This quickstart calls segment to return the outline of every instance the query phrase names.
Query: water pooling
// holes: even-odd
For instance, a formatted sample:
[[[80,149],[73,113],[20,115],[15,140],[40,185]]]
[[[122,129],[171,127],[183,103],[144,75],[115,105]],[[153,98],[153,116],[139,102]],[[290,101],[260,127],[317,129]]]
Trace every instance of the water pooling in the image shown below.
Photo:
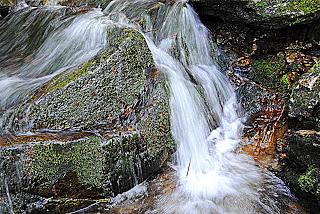
[[[191,6],[185,1],[164,4],[154,0],[115,0],[105,9],[104,14],[97,9],[78,16],[43,16],[41,11],[30,8],[19,12],[21,17],[25,17],[25,21],[19,17],[11,16],[0,28],[12,30],[17,27],[13,24],[20,25],[23,33],[12,40],[12,44],[1,44],[0,53],[1,70],[0,83],[0,107],[4,111],[24,100],[38,88],[53,77],[92,58],[101,50],[108,47],[107,31],[114,25],[135,29],[144,35],[158,69],[166,75],[170,91],[171,130],[177,145],[177,150],[173,167],[176,171],[177,177],[177,188],[171,195],[161,198],[152,213],[279,213],[282,209],[281,200],[290,200],[290,194],[281,181],[258,168],[252,159],[237,152],[240,147],[240,137],[242,129],[242,119],[238,114],[239,108],[232,86],[214,61],[215,50],[207,29],[201,22]],[[34,33],[37,40],[30,43],[26,38],[20,35]],[[29,32],[34,22],[39,22],[41,31]],[[1,32],[0,41],[8,41],[4,37],[9,35]],[[49,9],[50,14],[62,8]],[[14,51],[20,48],[20,52]]]

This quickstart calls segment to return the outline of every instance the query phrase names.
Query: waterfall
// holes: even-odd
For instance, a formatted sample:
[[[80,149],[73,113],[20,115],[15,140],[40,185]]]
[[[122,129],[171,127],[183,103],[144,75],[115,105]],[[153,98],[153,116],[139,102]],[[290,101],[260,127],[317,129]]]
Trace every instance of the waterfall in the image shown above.
[[[240,147],[240,139],[242,128],[242,119],[238,114],[240,108],[237,102],[235,93],[230,83],[214,60],[214,51],[209,32],[187,1],[177,1],[171,5],[159,3],[155,1],[136,0],[132,1],[115,0],[105,9],[104,13],[109,16],[117,14],[126,17],[128,26],[132,26],[143,34],[152,53],[156,65],[167,77],[170,89],[171,128],[173,136],[177,144],[176,160],[173,166],[177,174],[177,187],[172,195],[160,199],[158,208],[151,213],[188,213],[192,214],[201,213],[279,213],[281,204],[277,199],[277,195],[290,200],[290,193],[280,180],[258,168],[253,160],[246,156],[237,152]],[[136,26],[136,20],[144,19],[144,27]],[[152,10],[158,11],[150,17],[146,12],[152,13]]]
[[[28,98],[35,90],[58,74],[79,65],[93,57],[101,50],[108,47],[108,30],[115,25],[136,30],[144,36],[152,53],[156,66],[166,76],[170,90],[170,105],[172,134],[177,144],[177,149],[172,166],[176,172],[177,186],[172,194],[161,198],[152,213],[188,213],[192,214],[203,213],[279,213],[283,204],[281,200],[290,201],[290,193],[281,181],[258,167],[252,159],[240,153],[242,125],[243,119],[239,114],[240,109],[232,86],[215,61],[216,52],[208,30],[201,22],[198,16],[186,0],[178,0],[173,3],[164,3],[153,0],[113,0],[103,12],[98,9],[79,15],[59,15],[64,8],[59,7],[40,10],[32,8],[27,8],[8,18],[0,26],[0,110],[4,111]],[[21,29],[20,33],[7,44],[8,38],[15,29]],[[37,41],[30,42],[33,34]],[[36,30],[30,31],[36,26]]]

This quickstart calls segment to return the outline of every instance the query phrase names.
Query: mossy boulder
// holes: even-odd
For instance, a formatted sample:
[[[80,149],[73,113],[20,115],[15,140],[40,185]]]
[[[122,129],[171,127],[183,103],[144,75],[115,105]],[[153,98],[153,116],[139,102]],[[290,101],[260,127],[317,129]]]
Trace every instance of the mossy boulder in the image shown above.
[[[253,26],[267,28],[278,28],[316,21],[320,16],[320,0],[284,0],[286,1],[278,0],[236,0],[232,1],[226,0],[192,0],[198,11],[203,16],[216,17],[224,20],[230,22],[240,23]]]
[[[55,77],[35,93],[30,100],[14,108],[4,119],[4,126],[9,127],[8,131],[23,133],[23,135],[10,138],[8,146],[0,148],[0,160],[3,180],[11,180],[13,184],[1,182],[1,195],[6,193],[6,185],[10,190],[14,210],[19,210],[38,213],[48,208],[50,213],[59,213],[46,198],[52,197],[60,202],[64,197],[71,201],[80,200],[79,206],[66,205],[68,212],[102,199],[109,198],[128,190],[157,172],[169,158],[174,146],[170,130],[169,107],[169,100],[165,78],[154,65],[151,53],[142,35],[134,30],[115,28],[108,33],[111,45],[92,59],[77,68],[74,68]],[[30,132],[36,133],[30,136]],[[7,200],[6,205],[10,204]]]
[[[120,126],[124,125],[127,127],[131,125],[137,128],[136,123],[139,117],[138,113],[140,105],[146,105],[138,99],[147,98],[148,95],[154,96],[154,102],[159,102],[161,98],[157,101],[156,96],[162,96],[164,98],[164,92],[154,90],[155,94],[145,93],[146,87],[150,87],[148,81],[153,81],[147,78],[151,68],[154,66],[151,54],[143,38],[139,33],[128,30],[119,36],[120,42],[115,41],[115,45],[119,42],[116,52],[112,47],[95,58],[68,74],[63,74],[52,81],[48,84],[47,93],[35,102],[30,109],[29,119],[32,123],[32,129],[52,129],[56,130],[67,129],[92,129],[97,126],[102,125],[113,130],[115,126]],[[125,118],[132,115],[131,119]],[[121,117],[124,113],[127,116]]]
[[[300,124],[301,128],[308,129],[314,129],[319,130],[320,128],[320,68],[320,64],[319,62],[311,68],[309,72],[303,75],[294,86],[290,97],[289,108],[289,116]]]
[[[319,157],[320,147],[320,136],[318,132],[305,130],[303,131],[299,131],[289,134],[286,140],[288,145],[287,148],[287,157],[284,161],[285,166],[281,176],[284,180],[291,188],[293,192],[301,201],[303,205],[307,208],[310,213],[318,213],[320,210],[320,161]]]

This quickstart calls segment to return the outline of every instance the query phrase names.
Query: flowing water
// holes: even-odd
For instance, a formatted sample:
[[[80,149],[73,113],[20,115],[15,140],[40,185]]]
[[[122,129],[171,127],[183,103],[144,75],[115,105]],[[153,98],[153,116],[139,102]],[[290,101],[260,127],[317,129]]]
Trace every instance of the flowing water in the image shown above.
[[[76,17],[71,15],[70,17],[65,16],[66,8],[55,7],[55,8],[48,7],[47,9],[39,10],[33,9],[25,10],[19,14],[14,15],[0,26],[0,67],[1,71],[0,78],[0,109],[6,109],[14,105],[36,89],[56,75],[70,68],[81,64],[87,61],[97,54],[102,49],[107,47],[108,41],[106,36],[109,23],[102,19],[103,13],[97,9]],[[16,29],[20,29],[19,35],[15,33]]]
[[[78,16],[69,15],[42,16],[47,10],[28,9],[0,24],[0,107],[5,110],[21,101],[54,76],[86,61],[108,46],[107,32],[110,27],[116,25],[137,30],[144,36],[151,51],[156,65],[166,76],[170,90],[171,131],[177,144],[177,149],[173,166],[177,175],[177,188],[171,195],[162,197],[155,208],[150,213],[277,213],[282,211],[284,204],[292,200],[290,193],[280,180],[257,167],[253,160],[239,152],[241,145],[240,139],[243,119],[239,114],[239,108],[233,88],[214,60],[217,54],[207,28],[202,23],[192,7],[184,0],[166,4],[153,0],[115,0],[102,12],[97,9]],[[12,43],[7,44],[6,33],[1,31],[17,29],[15,25],[19,25],[21,33],[12,39]],[[34,33],[35,42],[31,45],[23,35]],[[34,22],[42,31],[31,32]],[[62,8],[48,9],[50,14]]]
[[[104,12],[108,15],[122,13],[132,21],[143,18],[145,22],[144,28],[137,27],[144,34],[157,66],[167,77],[169,83],[171,96],[170,101],[172,133],[177,144],[176,161],[173,166],[177,173],[177,187],[174,193],[161,199],[155,213],[279,213],[281,208],[281,200],[286,199],[290,200],[290,193],[280,180],[263,171],[256,166],[253,160],[244,155],[236,153],[240,146],[240,138],[242,127],[242,119],[238,114],[239,108],[233,88],[226,77],[220,71],[214,60],[213,44],[207,29],[201,22],[192,7],[185,1],[178,1],[172,5],[155,5],[157,1],[144,1],[140,0],[130,1],[119,0],[112,2]],[[144,12],[157,7],[157,12],[151,17]]]

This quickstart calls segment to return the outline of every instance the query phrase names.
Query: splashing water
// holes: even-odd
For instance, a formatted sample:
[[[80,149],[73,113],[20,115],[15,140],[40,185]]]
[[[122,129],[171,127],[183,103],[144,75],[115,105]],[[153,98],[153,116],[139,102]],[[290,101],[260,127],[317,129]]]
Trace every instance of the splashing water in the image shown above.
[[[238,114],[239,108],[233,88],[214,60],[214,45],[210,38],[207,28],[202,24],[194,10],[185,0],[172,3],[161,3],[155,0],[115,0],[110,3],[103,13],[97,9],[81,15],[46,15],[45,10],[26,9],[19,13],[19,17],[15,16],[10,17],[0,25],[0,109],[5,110],[24,100],[38,88],[54,76],[86,61],[108,46],[107,32],[114,25],[135,29],[144,36],[151,51],[156,65],[167,77],[170,90],[171,127],[173,136],[177,144],[174,167],[177,173],[177,188],[172,194],[159,200],[159,204],[152,213],[279,213],[282,205],[281,200],[291,201],[290,193],[280,180],[258,168],[253,160],[237,151],[240,147],[240,136],[242,129],[242,119]],[[22,29],[19,37],[13,38],[10,44],[2,43],[17,26]],[[34,34],[35,41],[30,43],[26,37],[20,35]],[[50,8],[51,14],[66,8]],[[31,31],[37,22],[39,30]]]
[[[146,1],[140,0],[130,1],[118,0],[111,3],[104,12],[108,14],[124,14],[131,21],[136,21],[143,18],[145,22],[145,27],[136,27],[144,35],[157,66],[168,78],[171,96],[170,101],[172,133],[178,146],[176,154],[176,163],[174,167],[177,171],[178,185],[174,193],[162,199],[154,213],[279,213],[280,205],[275,197],[281,195],[290,200],[290,193],[281,181],[259,169],[249,157],[235,152],[240,147],[240,136],[242,128],[242,122],[237,112],[239,108],[234,90],[228,80],[220,71],[213,59],[212,45],[207,28],[202,24],[193,9],[184,1],[177,1],[172,5],[161,4],[155,1]],[[149,12],[157,7],[157,15],[149,16],[145,12]]]

